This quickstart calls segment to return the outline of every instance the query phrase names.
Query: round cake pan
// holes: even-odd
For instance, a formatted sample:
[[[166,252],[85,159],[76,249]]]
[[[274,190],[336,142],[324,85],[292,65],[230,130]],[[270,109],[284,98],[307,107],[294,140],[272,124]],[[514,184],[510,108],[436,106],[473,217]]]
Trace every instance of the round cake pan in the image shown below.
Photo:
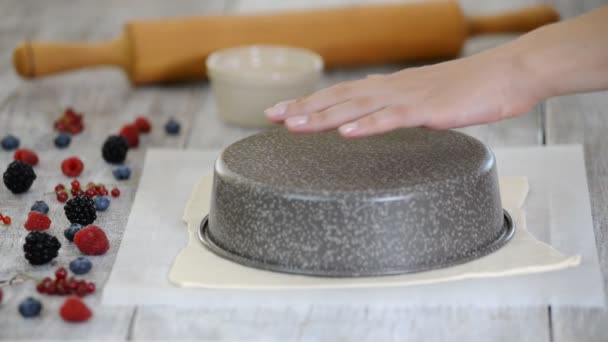
[[[308,275],[344,277],[389,275],[424,271],[463,263],[493,252],[507,242],[513,234],[513,223],[501,205],[495,158],[487,147],[472,137],[453,131],[434,131],[423,129],[405,129],[374,137],[347,140],[332,132],[306,136],[289,134],[285,129],[275,129],[246,138],[226,148],[215,163],[210,210],[208,216],[201,225],[200,237],[207,249],[227,259],[252,267],[268,270]]]

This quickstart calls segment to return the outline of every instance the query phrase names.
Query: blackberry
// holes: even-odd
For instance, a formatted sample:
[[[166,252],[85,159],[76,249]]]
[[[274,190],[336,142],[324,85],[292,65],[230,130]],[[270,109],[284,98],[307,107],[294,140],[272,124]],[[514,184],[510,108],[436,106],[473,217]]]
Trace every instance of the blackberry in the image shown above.
[[[64,207],[64,209],[67,219],[72,223],[77,223],[83,226],[86,226],[94,222],[97,218],[96,213],[96,209],[94,201],[85,195],[80,195],[82,196],[75,197],[69,200]]]
[[[17,194],[26,192],[31,186],[36,178],[36,175],[31,165],[20,161],[14,161],[10,163],[7,169],[3,175],[3,181],[5,185],[12,193]]]
[[[117,164],[124,162],[127,154],[128,148],[128,142],[124,137],[116,135],[112,135],[107,138],[102,148],[102,155],[105,160],[110,163]]]
[[[58,250],[60,249],[61,245],[57,238],[47,233],[38,231],[31,231],[26,237],[23,249],[25,253],[25,258],[33,265],[40,265],[48,263],[58,255]]]

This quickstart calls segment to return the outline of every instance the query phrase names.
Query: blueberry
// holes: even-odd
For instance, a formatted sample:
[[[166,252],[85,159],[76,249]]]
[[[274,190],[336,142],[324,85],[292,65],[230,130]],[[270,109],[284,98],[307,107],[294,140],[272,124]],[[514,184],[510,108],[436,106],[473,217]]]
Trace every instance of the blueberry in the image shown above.
[[[110,199],[106,196],[98,196],[94,199],[96,210],[99,211],[103,211],[107,210],[110,204]]]
[[[83,226],[77,223],[72,223],[68,228],[64,230],[64,235],[68,241],[73,242],[74,237],[76,233],[80,230],[84,228]]]
[[[8,135],[3,138],[2,139],[0,143],[3,149],[7,151],[13,150],[18,148],[20,144],[20,142],[18,138],[12,135]]]
[[[179,134],[180,130],[180,125],[177,121],[172,118],[165,124],[165,131],[170,135],[175,135]]]
[[[70,262],[69,267],[70,269],[74,274],[81,275],[88,273],[91,269],[92,268],[92,264],[90,260],[84,257],[79,257]]]
[[[131,172],[130,168],[126,166],[120,166],[116,168],[112,171],[112,172],[114,176],[117,180],[126,180],[130,178]]]
[[[32,205],[31,210],[32,211],[36,211],[45,214],[45,215],[48,214],[49,210],[49,206],[43,201],[37,201]]]
[[[19,311],[21,315],[25,318],[30,318],[35,317],[39,315],[42,308],[42,304],[37,300],[31,297],[29,297],[22,301],[19,305]]]
[[[61,133],[54,139],[54,143],[56,147],[61,148],[65,148],[69,146],[71,142],[71,136],[67,133],[63,133],[65,132]]]

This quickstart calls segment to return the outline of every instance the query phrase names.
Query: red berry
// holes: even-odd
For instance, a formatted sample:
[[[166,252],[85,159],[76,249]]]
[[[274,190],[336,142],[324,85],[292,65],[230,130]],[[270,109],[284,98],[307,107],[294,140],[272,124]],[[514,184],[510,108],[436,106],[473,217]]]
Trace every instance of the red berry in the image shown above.
[[[89,308],[77,297],[72,296],[67,298],[63,305],[61,306],[60,311],[60,315],[65,321],[72,322],[81,322],[86,321],[91,318],[93,314]]]
[[[39,159],[35,152],[32,151],[28,149],[19,149],[15,151],[14,156],[14,160],[18,160],[31,165],[32,166],[38,165]]]
[[[146,117],[140,116],[138,117],[137,117],[134,123],[134,125],[138,130],[141,133],[149,133],[151,130],[151,125],[149,121]]]
[[[2,220],[4,216],[0,213],[0,222]]]
[[[100,196],[107,196],[108,194],[108,190],[104,188],[102,188],[97,191]]]
[[[66,283],[64,279],[58,279],[55,284],[56,286],[56,293],[59,295],[63,295],[68,294],[68,290],[66,286]]]
[[[111,190],[111,195],[114,197],[119,197],[120,195],[120,190],[117,188],[115,188]]]
[[[73,180],[71,183],[71,187],[76,189],[80,189],[81,187],[81,186],[78,180]]]
[[[86,255],[101,255],[106,253],[109,248],[109,242],[105,233],[99,226],[90,225],[80,230],[75,234],[73,241],[81,252]]]
[[[77,289],[78,285],[78,282],[72,277],[70,277],[67,282],[66,284],[66,288],[72,292],[73,292]]]
[[[96,196],[97,195],[97,191],[96,191],[92,188],[90,188],[86,190],[85,195],[90,198],[92,198]]]
[[[72,135],[77,135],[75,134],[81,133],[79,132],[83,129],[79,126],[70,126],[68,130]]]
[[[79,297],[83,297],[87,295],[88,293],[87,285],[85,284],[79,284],[76,289],[76,293]]]
[[[46,215],[36,211],[32,211],[28,214],[28,218],[24,225],[24,228],[29,231],[40,231],[49,229],[52,223],[50,218]]]
[[[55,192],[60,192],[64,190],[65,190],[65,186],[64,185],[60,183],[61,184],[56,185],[55,190]]]
[[[55,277],[59,280],[62,280],[66,279],[67,275],[67,272],[65,268],[61,267],[57,269],[55,273]]]
[[[68,194],[66,192],[62,192],[58,194],[57,195],[57,200],[62,203],[65,203],[68,199]]]
[[[87,287],[87,289],[88,293],[92,293],[95,292],[96,287],[94,283],[91,282],[86,285]]]
[[[45,285],[43,281],[40,281],[36,286],[36,288],[37,292],[43,294],[45,293],[46,289]]]
[[[8,216],[4,216],[2,219],[3,224],[6,225],[10,225],[11,223],[11,218]]]
[[[84,168],[84,164],[83,163],[79,158],[75,157],[71,157],[64,160],[61,165],[61,169],[64,174],[65,175],[69,177],[78,177],[82,172]]]
[[[124,125],[120,131],[119,135],[123,136],[127,141],[129,148],[134,148],[138,147],[139,143],[139,132],[138,128],[134,125]]]
[[[83,195],[84,193],[81,189],[77,189],[73,188],[71,190],[71,194],[75,197],[77,197]]]
[[[57,293],[57,288],[55,282],[50,282],[46,284],[46,293],[50,295],[53,295]]]

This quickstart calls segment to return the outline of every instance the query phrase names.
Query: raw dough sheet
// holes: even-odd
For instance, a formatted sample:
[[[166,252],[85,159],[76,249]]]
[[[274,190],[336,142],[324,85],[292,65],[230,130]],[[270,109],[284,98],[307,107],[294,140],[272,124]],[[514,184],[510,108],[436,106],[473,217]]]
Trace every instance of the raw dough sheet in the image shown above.
[[[188,235],[181,217],[197,181],[211,170],[219,151],[148,150],[144,172],[114,267],[103,293],[103,303],[109,305],[155,305],[223,307],[228,305],[284,307],[298,305],[363,305],[367,307],[391,307],[454,305],[472,305],[484,307],[530,305],[554,305],[603,306],[604,296],[593,231],[582,150],[581,146],[560,146],[556,147],[495,149],[500,177],[525,175],[529,180],[531,192],[524,206],[529,232],[542,242],[549,243],[564,255],[581,256],[581,265],[551,272],[494,278],[469,279],[430,284],[373,288],[293,289],[276,289],[271,290],[182,288],[172,285],[168,280],[171,267],[177,255],[188,243]]]

